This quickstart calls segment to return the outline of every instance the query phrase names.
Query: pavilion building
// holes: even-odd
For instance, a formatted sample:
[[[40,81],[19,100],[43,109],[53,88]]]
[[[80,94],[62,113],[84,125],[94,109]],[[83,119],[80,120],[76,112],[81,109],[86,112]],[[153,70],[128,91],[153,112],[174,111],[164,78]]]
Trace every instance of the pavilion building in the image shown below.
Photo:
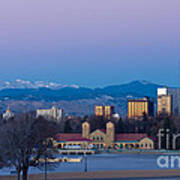
[[[124,134],[115,134],[115,128],[114,123],[110,122],[109,121],[106,125],[106,130],[104,129],[95,129],[97,130],[91,132],[90,125],[88,122],[86,122],[82,124],[82,133],[75,133],[57,134],[55,143],[54,144],[56,147],[62,149],[68,145],[69,146],[79,146],[83,149],[84,148],[93,147],[96,149],[144,149],[148,150],[150,149],[154,149],[154,141],[146,134],[132,133]]]

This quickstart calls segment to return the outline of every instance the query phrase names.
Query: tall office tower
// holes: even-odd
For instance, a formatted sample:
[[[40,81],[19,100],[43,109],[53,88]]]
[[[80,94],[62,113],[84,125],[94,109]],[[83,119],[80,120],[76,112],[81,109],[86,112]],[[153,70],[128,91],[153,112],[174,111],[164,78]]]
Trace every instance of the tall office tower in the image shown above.
[[[166,95],[168,95],[168,88],[166,87],[162,87],[164,88],[158,88],[157,91],[157,96]]]
[[[159,114],[163,114],[172,115],[173,113],[173,95],[170,94],[169,88],[165,88],[167,87],[163,88],[158,88],[157,99],[157,113]]]
[[[58,109],[55,107],[50,108],[52,109],[38,109],[36,113],[36,114],[37,117],[41,116],[47,118],[49,120],[53,119],[57,121],[60,121],[63,117],[63,111],[62,109]]]
[[[111,118],[114,113],[115,115],[115,110],[114,106],[95,106],[95,116],[99,117],[99,116],[103,117],[107,119],[110,119]]]
[[[173,88],[166,87],[162,88],[158,88],[158,92],[157,96],[166,95],[168,95],[172,97],[172,114],[176,115],[180,115],[180,88]]]
[[[172,97],[172,106],[173,114],[176,115],[180,115],[180,89],[178,88],[168,88],[168,95],[171,95]]]
[[[146,97],[145,98],[139,99],[129,99],[128,102],[128,118],[131,119],[142,119],[145,113],[147,116],[153,116],[154,114],[154,103],[150,98]]]
[[[172,115],[173,111],[172,104],[172,96],[170,95],[160,95],[159,97],[158,95],[157,102],[157,113],[159,114],[163,114]]]

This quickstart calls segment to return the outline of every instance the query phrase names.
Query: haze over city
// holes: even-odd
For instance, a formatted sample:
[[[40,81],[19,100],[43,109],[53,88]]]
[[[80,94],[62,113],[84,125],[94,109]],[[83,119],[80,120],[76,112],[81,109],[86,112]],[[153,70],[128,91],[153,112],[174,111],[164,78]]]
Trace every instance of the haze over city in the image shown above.
[[[179,17],[180,15],[180,0],[169,1],[153,0],[149,1],[139,0],[134,1],[126,0],[122,1],[116,0],[111,1],[105,0],[94,1],[84,0],[76,0],[76,3],[72,0],[67,1],[63,0],[45,1],[41,0],[37,1],[27,1],[19,0],[13,1],[7,0],[0,3],[0,25],[1,29],[0,38],[0,65],[1,69],[0,76],[0,80],[14,80],[18,78],[35,81],[36,80],[57,81],[63,84],[74,84],[91,87],[104,86],[114,84],[120,84],[134,80],[146,80],[160,84],[165,84],[173,86],[179,86],[179,69],[180,25]]]

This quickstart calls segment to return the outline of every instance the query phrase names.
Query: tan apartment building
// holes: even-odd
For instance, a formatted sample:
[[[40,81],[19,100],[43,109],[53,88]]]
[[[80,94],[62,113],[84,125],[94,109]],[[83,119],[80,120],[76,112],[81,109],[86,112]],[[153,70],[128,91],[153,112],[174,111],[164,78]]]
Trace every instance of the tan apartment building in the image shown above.
[[[95,116],[97,117],[101,116],[107,119],[110,119],[111,118],[114,113],[115,115],[115,110],[114,106],[95,106]]]
[[[158,95],[157,102],[157,111],[158,115],[163,114],[171,115],[173,110],[172,105],[172,96],[170,95],[160,95],[159,97]]]
[[[153,116],[154,114],[154,109],[153,100],[152,102],[149,98],[145,97],[146,98],[138,99],[129,99],[128,102],[128,117],[129,119],[133,119],[142,118],[144,115],[145,114],[148,116]]]

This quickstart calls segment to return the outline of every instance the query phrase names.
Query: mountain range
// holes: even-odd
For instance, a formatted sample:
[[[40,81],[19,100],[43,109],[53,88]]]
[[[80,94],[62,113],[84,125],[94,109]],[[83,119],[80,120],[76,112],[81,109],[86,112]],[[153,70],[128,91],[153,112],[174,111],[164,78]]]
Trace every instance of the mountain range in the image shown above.
[[[34,82],[19,80],[12,82],[8,82],[0,81],[0,101],[1,99],[0,107],[3,111],[9,106],[15,111],[22,111],[25,106],[29,110],[34,110],[38,108],[48,108],[54,105],[65,110],[69,114],[78,115],[93,114],[94,105],[99,104],[107,104],[116,106],[117,112],[124,116],[127,110],[126,103],[128,98],[138,98],[148,96],[155,100],[157,95],[157,88],[164,86],[145,81],[134,81],[126,84],[118,85],[107,86],[103,88],[95,88],[95,89],[76,86],[77,85],[63,85],[56,83],[52,82],[48,82],[38,81]]]
[[[46,88],[55,89],[59,89],[67,87],[79,88],[79,86],[75,85],[63,85],[59,83],[53,82],[37,81],[29,81],[18,79],[14,81],[4,81],[0,80],[0,90],[5,89],[26,89],[33,88],[31,89]]]

